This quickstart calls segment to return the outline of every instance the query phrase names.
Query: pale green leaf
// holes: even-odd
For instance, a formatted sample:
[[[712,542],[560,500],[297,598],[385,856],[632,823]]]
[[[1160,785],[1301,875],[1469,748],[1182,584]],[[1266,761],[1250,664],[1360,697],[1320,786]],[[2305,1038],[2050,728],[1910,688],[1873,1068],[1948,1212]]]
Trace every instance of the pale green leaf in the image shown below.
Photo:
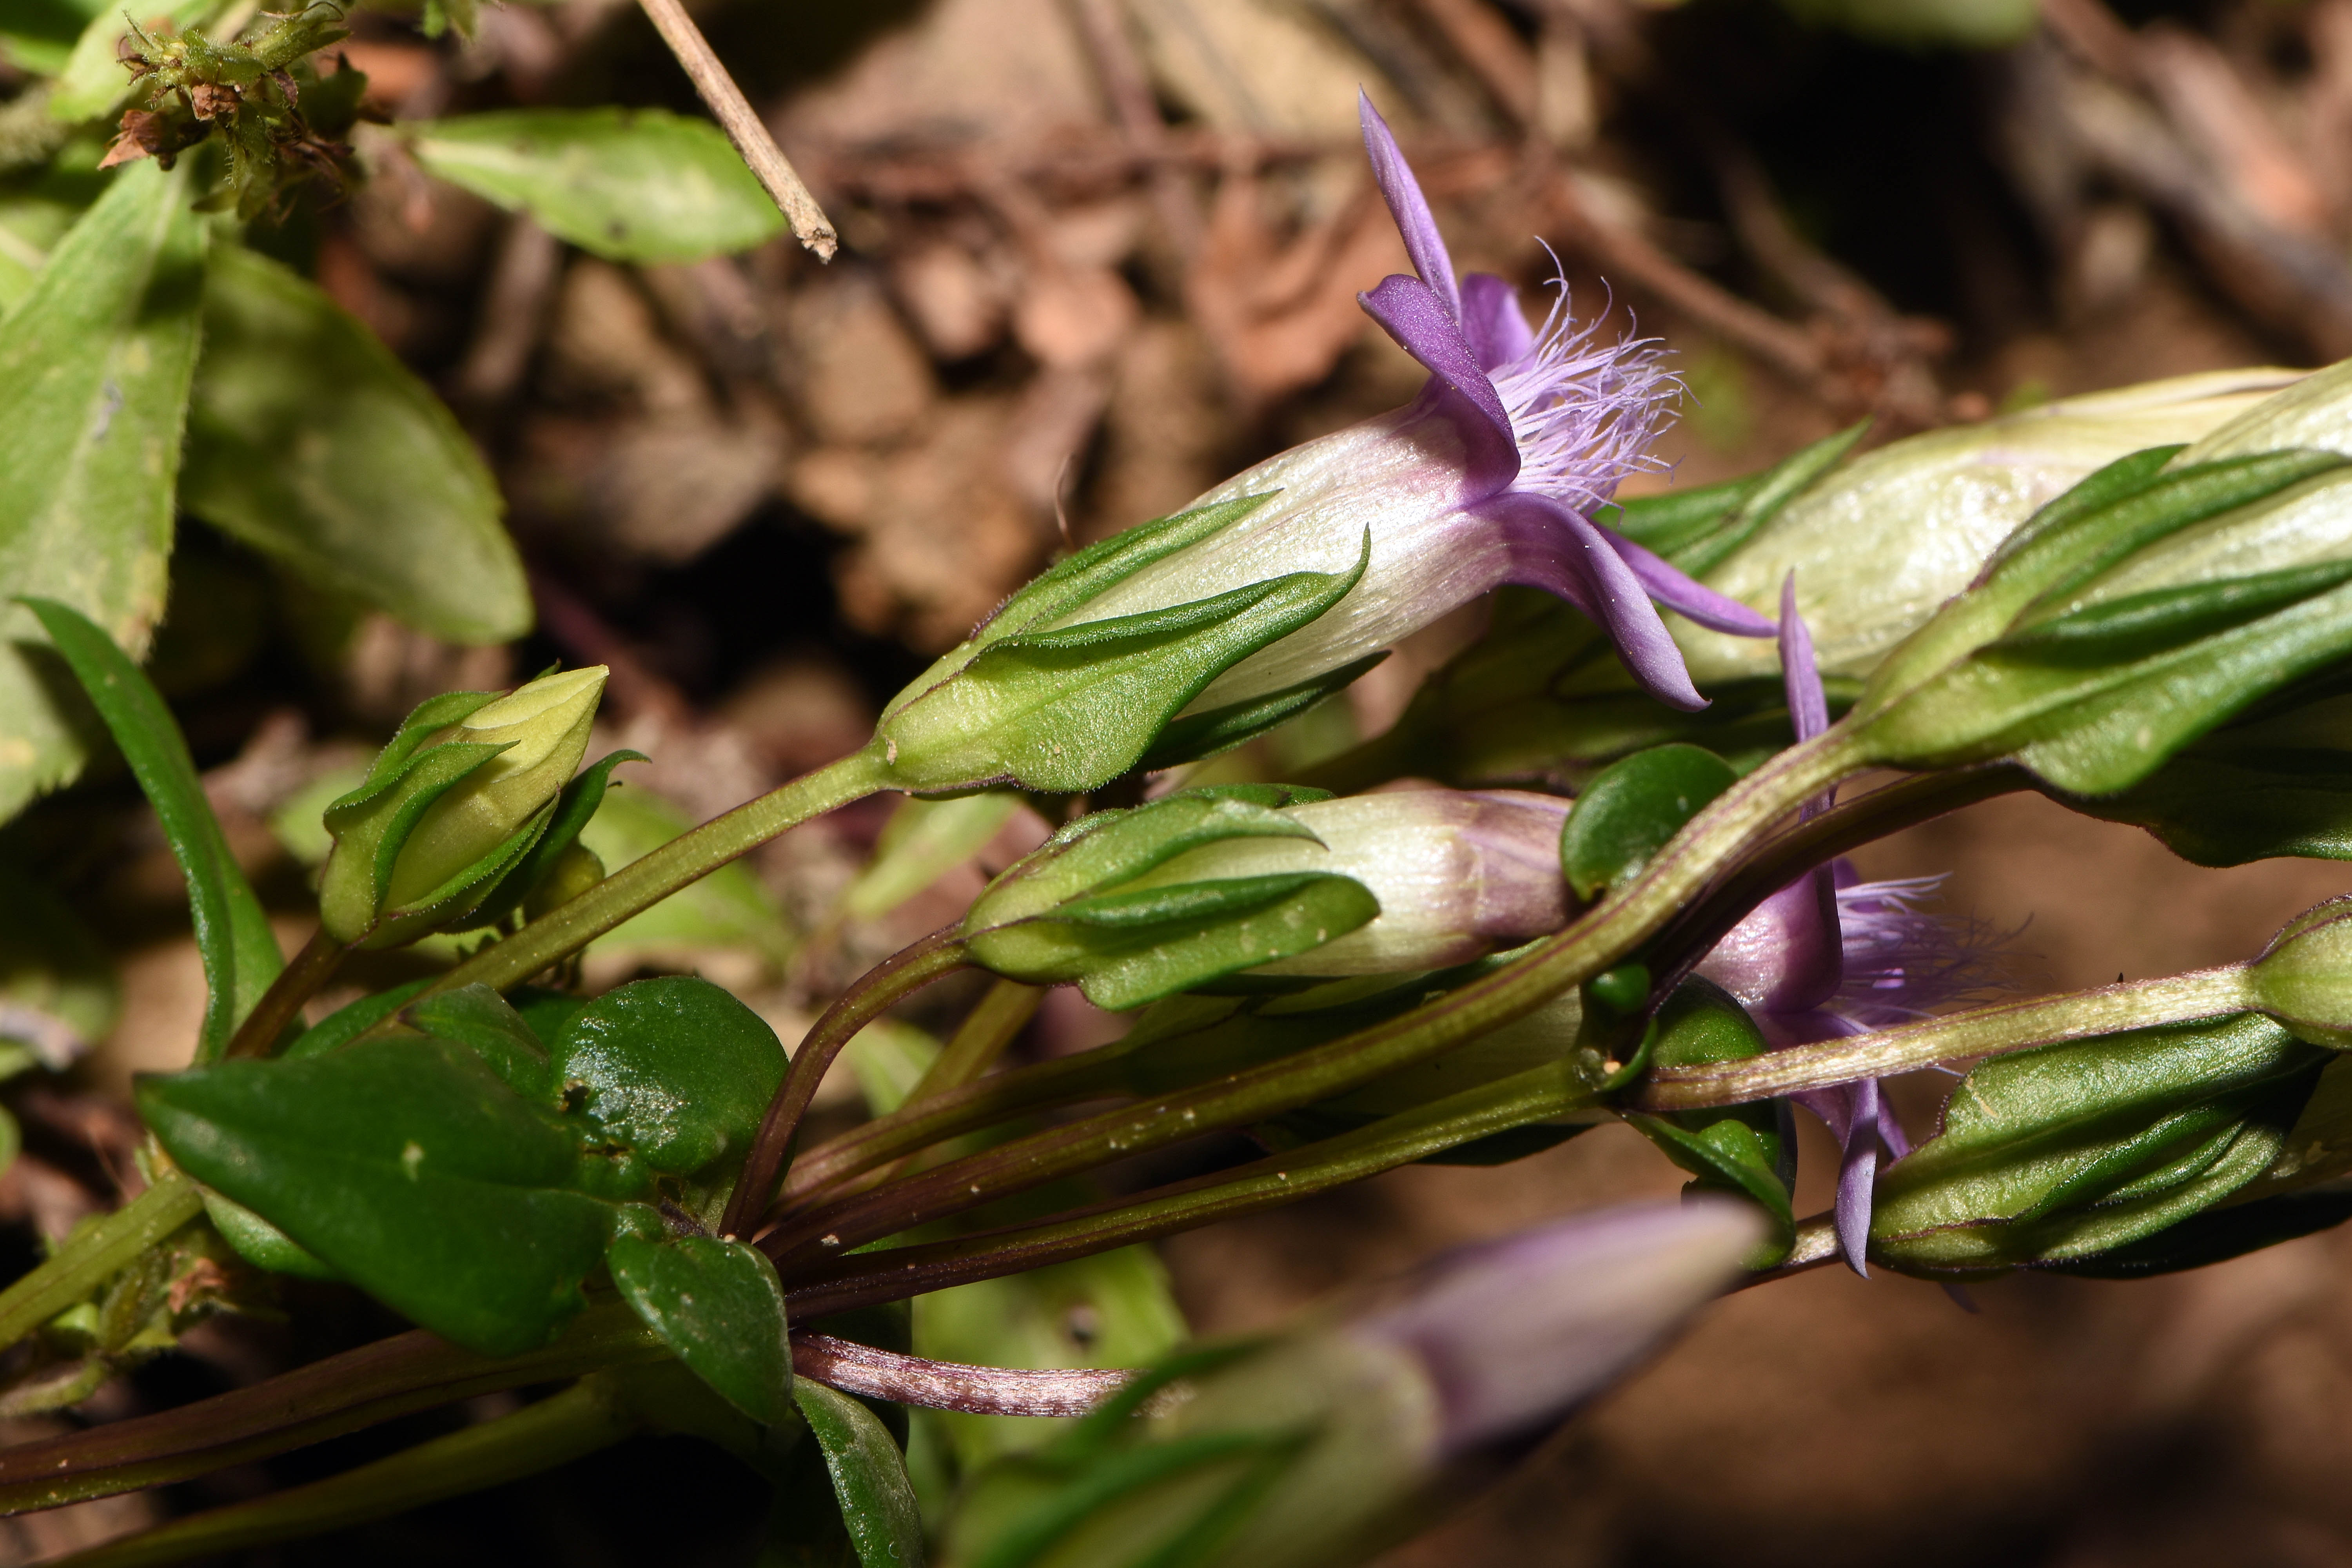
[[[323,588],[373,604],[409,625],[452,642],[480,644],[508,641],[530,630],[532,608],[520,561],[500,521],[501,501],[493,478],[447,408],[364,327],[310,283],[248,248],[222,245],[207,261],[203,350],[195,378],[180,499],[186,509]]]
[[[603,257],[631,262],[686,261],[752,248],[782,230],[783,218],[721,132],[709,122],[657,110],[515,110],[450,118],[410,127],[408,145],[426,170],[505,207],[528,211],[549,232]]]
[[[182,434],[197,342],[205,231],[187,206],[184,174],[167,174],[150,162],[128,168],[58,245],[34,289],[0,326],[0,818],[79,773],[95,730],[70,677],[47,655],[25,649],[44,640],[30,613],[12,602],[21,595],[47,596],[77,608],[137,658],[163,608]]]

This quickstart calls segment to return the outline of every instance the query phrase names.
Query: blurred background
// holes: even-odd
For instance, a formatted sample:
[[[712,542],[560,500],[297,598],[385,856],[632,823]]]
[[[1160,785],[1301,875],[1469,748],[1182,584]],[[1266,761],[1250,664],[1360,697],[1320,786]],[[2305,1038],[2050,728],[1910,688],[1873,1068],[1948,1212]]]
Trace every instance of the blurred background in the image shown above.
[[[842,256],[823,267],[790,244],[684,267],[619,268],[423,174],[387,135],[361,139],[371,176],[337,206],[293,219],[275,242],[445,394],[495,465],[533,579],[540,629],[513,648],[458,648],[319,598],[189,521],[152,668],[180,713],[241,858],[289,914],[299,907],[317,815],[409,705],[438,689],[502,684],[556,660],[610,663],[607,744],[652,753],[597,825],[610,862],[862,742],[878,704],[1061,548],[1169,511],[1246,462],[1410,398],[1421,374],[1360,314],[1354,294],[1406,264],[1355,140],[1360,84],[1395,122],[1462,263],[1669,344],[1686,393],[1653,488],[1744,473],[1866,415],[1875,441],[2127,382],[2246,363],[2314,364],[2352,353],[2352,0],[2215,0],[2113,9],[2091,0],[714,0],[697,14],[843,232]],[[1977,1289],[1973,1315],[1925,1284],[1825,1270],[1744,1294],[1389,1565],[2352,1563],[2352,1238],[2325,1234],[2193,1275],[2125,1286],[2032,1277]],[[203,999],[175,870],[126,777],[102,769],[0,832],[0,850],[90,917],[75,923],[28,884],[0,901],[0,992],[90,1044],[76,1078],[14,1091],[27,1152],[0,1180],[0,1217],[18,1260],[110,1200],[136,1134],[121,1095],[131,1071],[179,1066]],[[1874,847],[1867,874],[1950,874],[1944,905],[2003,931],[2020,985],[2074,987],[2238,958],[2352,876],[2320,863],[2195,870],[2146,837],[2027,800],[1999,801]],[[1413,1168],[1295,1209],[1177,1238],[1162,1249],[1196,1332],[1263,1327],[1328,1290],[1554,1214],[1676,1189],[1682,1178],[1637,1137],[1613,1128],[1501,1169]],[[941,920],[1046,829],[1024,810],[965,827],[978,858],[892,910],[848,896],[892,810],[877,801],[827,817],[598,944],[591,982],[688,966],[741,991],[789,1039],[846,977]],[[738,1562],[759,1510],[708,1500],[709,1453],[644,1442],[569,1472],[266,1561]],[[362,9],[346,49],[382,118],[614,100],[695,111],[691,89],[629,0],[489,6],[470,46]],[[0,1561],[26,1562],[151,1516],[334,1468],[375,1450],[333,1446],[270,1469],[0,1524]],[[1380,731],[1478,619],[1439,626],[1255,759],[1271,774]],[[251,1323],[219,1328],[100,1398],[100,1416],[203,1394],[320,1350]],[[1117,1027],[1059,993],[1025,1048],[1077,1049]],[[1799,1212],[1826,1205],[1827,1141],[1813,1142]],[[1943,1082],[1903,1088],[1915,1132],[1930,1124]],[[344,1302],[352,1336],[386,1326]]]

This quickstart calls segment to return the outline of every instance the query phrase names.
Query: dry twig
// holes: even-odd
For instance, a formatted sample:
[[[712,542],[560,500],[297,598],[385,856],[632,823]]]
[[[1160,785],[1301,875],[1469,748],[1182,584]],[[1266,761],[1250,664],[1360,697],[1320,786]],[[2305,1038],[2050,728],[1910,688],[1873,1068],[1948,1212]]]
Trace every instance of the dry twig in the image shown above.
[[[751,171],[776,203],[803,246],[823,260],[830,261],[839,248],[836,230],[678,0],[639,0],[642,6]]]

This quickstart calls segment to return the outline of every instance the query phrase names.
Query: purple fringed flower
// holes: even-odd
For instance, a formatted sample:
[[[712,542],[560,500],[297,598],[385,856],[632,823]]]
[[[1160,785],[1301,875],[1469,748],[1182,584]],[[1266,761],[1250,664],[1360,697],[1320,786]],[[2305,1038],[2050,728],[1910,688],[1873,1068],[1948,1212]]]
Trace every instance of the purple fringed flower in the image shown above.
[[[1606,629],[1629,668],[1648,690],[1680,709],[1705,707],[1652,600],[1722,633],[1769,637],[1773,624],[1591,520],[1627,475],[1654,464],[1647,456],[1674,384],[1647,342],[1599,341],[1597,322],[1579,326],[1557,305],[1538,330],[1526,320],[1510,283],[1483,273],[1458,279],[1429,208],[1388,127],[1366,98],[1360,106],[1368,154],[1418,276],[1393,275],[1359,299],[1366,311],[1433,374],[1420,397],[1406,408],[1303,445],[1244,472],[1197,500],[1195,507],[1269,493],[1272,499],[1207,541],[1145,568],[1087,602],[1067,625],[1170,607],[1297,570],[1349,571],[1368,544],[1370,560],[1358,586],[1315,622],[1224,671],[1191,706],[1199,712],[1297,687],[1381,649],[1505,583],[1540,587],[1571,603]]]
[[[1995,990],[1987,963],[1990,945],[1980,925],[1918,912],[1915,902],[1939,886],[1940,877],[1864,883],[1850,862],[1841,858],[1816,868],[1764,900],[1713,949],[1696,972],[1723,986],[1746,1006],[1776,1049],[1911,1022],[1939,1005],[1979,1000]],[[1844,1258],[1864,1277],[1873,1192],[1878,1166],[1909,1152],[1910,1143],[1875,1079],[1790,1096],[1827,1124],[1842,1151],[1834,1223]],[[1826,700],[1806,626],[1795,609],[1793,573],[1783,584],[1780,639],[1790,709],[1798,741],[1810,740],[1828,727]],[[1811,817],[1833,803],[1828,792],[1803,804],[1800,816]]]

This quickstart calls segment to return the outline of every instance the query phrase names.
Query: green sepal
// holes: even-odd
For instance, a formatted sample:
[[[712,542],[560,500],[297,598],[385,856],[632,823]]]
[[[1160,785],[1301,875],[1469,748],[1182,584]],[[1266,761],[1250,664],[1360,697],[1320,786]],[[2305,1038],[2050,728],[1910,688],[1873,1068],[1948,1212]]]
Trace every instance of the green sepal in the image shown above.
[[[1562,826],[1560,849],[1563,871],[1572,890],[1586,902],[1636,876],[1692,817],[1737,781],[1738,774],[1726,761],[1699,746],[1677,742],[1636,752],[1598,773],[1576,800]]]
[[[2177,855],[2200,866],[2226,867],[2274,857],[2352,859],[2352,691],[2340,669],[2286,691],[2185,746],[2146,779],[2118,795],[2087,796],[2044,791],[2073,811],[2144,827]]]
[[[605,1258],[619,1292],[690,1371],[743,1415],[766,1426],[790,1426],[796,1417],[784,1295],[772,1266],[756,1248],[710,1237],[685,1236],[666,1242],[628,1236],[614,1240]]]
[[[1195,602],[1050,630],[1017,633],[982,643],[962,667],[887,712],[876,733],[893,787],[940,790],[1007,782],[1052,792],[1080,793],[1099,787],[1136,765],[1171,721],[1225,669],[1314,621],[1351,591],[1370,563],[1369,531],[1355,565],[1346,573],[1293,573]]]
[[[2090,1279],[2133,1279],[2200,1268],[2333,1227],[2352,1217],[2352,1191],[2321,1189],[2284,1194],[2253,1202],[2211,1207],[2146,1237],[2103,1252],[2045,1265],[2055,1271]]]
[[[1081,550],[1036,576],[1007,600],[970,638],[964,647],[975,650],[1073,612],[1128,577],[1242,521],[1279,492],[1268,491],[1218,502],[1130,528]],[[965,648],[946,655],[930,675],[941,673]]]
[[[2321,585],[2313,577],[2273,572],[2215,578],[2086,609],[2075,602],[2105,573],[2184,530],[2300,487],[2339,482],[2344,459],[2332,453],[2284,452],[2167,470],[2147,483],[2147,454],[2110,466],[2079,486],[2098,490],[2089,500],[2070,492],[2027,523],[2025,542],[1997,556],[1983,576],[1893,652],[1873,675],[1853,713],[1859,738],[1874,759],[1903,766],[1947,766],[2011,755],[2052,785],[2074,794],[2113,793],[2139,783],[2181,746],[2268,692],[2330,663],[2352,646],[2352,584]]]
[[[1068,900],[1107,891],[1137,879],[1191,849],[1230,839],[1246,837],[1284,837],[1322,842],[1304,823],[1278,809],[1321,794],[1276,785],[1244,784],[1183,790],[1138,807],[1094,813],[1064,826],[1036,849],[1000,874],[971,906],[963,924],[967,936],[1052,910]]]
[[[547,1343],[584,1304],[581,1285],[624,1220],[618,1205],[580,1190],[583,1151],[574,1128],[514,1093],[473,1051],[442,1040],[403,1036],[364,1040],[331,1053],[294,1061],[237,1060],[138,1083],[141,1116],[182,1169],[262,1217],[385,1304],[454,1342],[485,1355],[510,1355]]]
[[[635,1151],[651,1169],[669,1174],[707,1178],[738,1165],[747,1153],[786,1067],[785,1053],[771,1026],[722,988],[693,977],[673,976],[634,982],[581,1006],[551,1046],[551,1075],[554,1089],[606,1135]]]
[[[1763,1211],[1769,1226],[1769,1237],[1747,1261],[1749,1268],[1772,1268],[1786,1258],[1794,1239],[1795,1224],[1790,1191],[1778,1173],[1780,1159],[1777,1133],[1769,1142],[1748,1118],[1723,1115],[1694,1130],[1668,1119],[1632,1112],[1624,1119],[1660,1149],[1675,1164],[1697,1178],[1687,1189],[1723,1192],[1749,1198]]]
[[[1380,912],[1377,898],[1352,878],[1326,873],[1300,872],[1154,887],[1071,900],[1038,916],[986,930],[966,939],[972,960],[1001,974],[1034,983],[1076,982],[1089,1001],[1109,1011],[1125,1011],[1237,972],[1307,952],[1372,921]]]
[[[544,1101],[551,1100],[552,1078],[548,1050],[522,1016],[491,987],[477,983],[454,991],[433,994],[404,1008],[403,1020],[424,1034],[473,1049],[509,1088],[529,1100]]]
[[[2244,1014],[2229,1019],[2151,1028],[2016,1052],[1980,1064],[1954,1089],[1939,1133],[1881,1173],[1874,1192],[1871,1257],[1908,1273],[1964,1273],[2081,1258],[2132,1243],[2212,1205],[2262,1173],[2280,1150],[2327,1056],[2264,1017]]]
[[[513,743],[451,742],[410,754],[325,809],[324,822],[335,843],[320,887],[320,913],[329,931],[339,941],[353,944],[377,933],[383,920],[385,894],[397,857],[432,804]]]
[[[625,749],[608,754],[576,775],[559,794],[543,830],[485,899],[466,918],[473,928],[494,925],[520,908],[533,890],[537,889],[575,843],[602,804],[614,769],[626,762],[650,762],[650,758],[639,752]]]
[[[1147,772],[1209,758],[1249,742],[1349,686],[1390,657],[1383,649],[1318,678],[1258,698],[1178,718],[1168,725],[1136,766]]]
[[[822,1450],[859,1568],[919,1568],[924,1560],[924,1527],[902,1453],[878,1417],[855,1398],[807,1379],[794,1379],[791,1395]]]

